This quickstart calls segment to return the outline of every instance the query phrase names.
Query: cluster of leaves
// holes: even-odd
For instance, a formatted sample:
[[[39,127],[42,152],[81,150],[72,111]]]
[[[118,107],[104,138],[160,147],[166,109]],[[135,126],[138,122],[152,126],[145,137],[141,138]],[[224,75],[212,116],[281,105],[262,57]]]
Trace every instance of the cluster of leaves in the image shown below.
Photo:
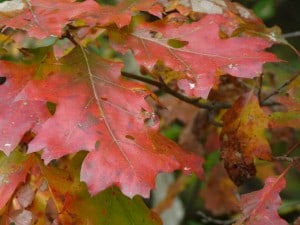
[[[283,86],[273,91],[272,80],[263,80],[262,65],[267,62],[279,62],[278,57],[264,50],[275,43],[284,43],[276,29],[269,29],[250,11],[240,5],[227,1],[173,1],[158,1],[124,0],[114,5],[102,5],[92,0],[78,2],[71,0],[16,0],[0,3],[0,97],[0,197],[1,223],[34,224],[161,224],[159,217],[147,207],[140,196],[148,198],[155,185],[155,179],[158,173],[180,170],[187,174],[195,173],[200,179],[204,179],[203,161],[211,153],[220,147],[222,160],[230,178],[238,185],[256,174],[258,158],[267,161],[286,160],[291,162],[288,168],[299,163],[299,158],[286,155],[274,158],[270,145],[272,138],[267,139],[266,131],[273,135],[272,130],[289,127],[296,132],[299,127],[299,107],[298,72],[286,80]],[[222,210],[207,197],[237,189],[218,164],[208,178],[207,187],[225,183],[220,189],[211,188],[203,189],[200,194],[206,199],[206,208],[216,214],[236,213],[241,205],[243,215],[235,224],[267,224],[274,220],[276,224],[288,224],[278,216],[277,210],[281,202],[279,193],[285,186],[285,175],[288,170],[279,169],[282,175],[268,177],[262,190],[243,195],[239,204],[232,192],[225,201],[231,208],[225,205]],[[157,114],[161,114],[162,126],[169,127],[174,120],[187,124],[186,137],[179,141],[186,151],[177,144],[159,133],[160,120]],[[175,96],[180,102],[168,101],[155,95],[162,92]],[[129,56],[134,57],[138,70],[127,63]],[[283,89],[287,89],[288,95],[276,97]],[[181,102],[185,102],[190,105],[177,108]],[[194,135],[201,132],[200,139]],[[205,143],[205,147],[199,146],[200,142]]]

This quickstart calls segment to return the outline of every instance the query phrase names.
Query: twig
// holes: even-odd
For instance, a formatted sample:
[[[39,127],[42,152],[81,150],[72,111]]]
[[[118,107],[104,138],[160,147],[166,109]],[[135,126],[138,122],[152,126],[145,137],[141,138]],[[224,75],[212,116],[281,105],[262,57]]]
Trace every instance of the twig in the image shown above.
[[[274,91],[271,93],[266,97],[262,100],[262,104],[263,103],[270,98],[275,95],[279,94],[282,89],[283,89],[295,80],[300,74],[300,69],[298,72],[297,70],[289,80],[288,80],[278,88]]]
[[[297,164],[300,163],[300,157],[296,157],[280,156],[276,156],[272,158],[277,161],[284,161]]]
[[[281,105],[281,104],[277,102],[272,101],[270,102],[263,102],[259,105],[262,106],[270,106]]]
[[[212,110],[212,112],[208,114],[209,122],[213,125],[217,127],[223,127],[223,123],[215,120],[215,118],[216,114],[215,116],[216,111]]]
[[[68,28],[64,34],[63,34],[61,38],[66,38],[70,40],[75,46],[80,46],[80,45],[75,39],[71,33],[69,29]]]
[[[148,84],[155,86],[161,90],[183,101],[193,105],[199,108],[201,108],[209,110],[213,110],[218,111],[216,110],[230,108],[232,104],[226,102],[222,103],[216,102],[208,102],[204,103],[199,101],[201,99],[197,98],[191,98],[180,93],[176,91],[171,88],[166,84],[163,82],[159,82],[149,78],[142,76],[126,72],[122,72],[122,75],[128,78],[130,78],[141,81]]]
[[[292,152],[296,150],[300,145],[300,143],[297,143],[291,147],[285,155],[281,156],[275,156],[274,155],[273,160],[280,161],[286,161],[292,163],[300,163],[300,156],[292,157],[289,156]]]
[[[261,105],[262,101],[261,96],[262,87],[263,79],[263,73],[261,73],[259,77],[259,81],[258,94],[257,92],[259,104]]]
[[[201,211],[197,211],[196,214],[201,217],[201,222],[206,223],[212,223],[218,225],[228,225],[232,224],[236,221],[235,219],[225,220],[221,220],[213,218],[207,215],[203,212]]]
[[[290,38],[300,36],[300,31],[297,31],[293,32],[282,34],[282,37],[286,38]]]
[[[288,156],[300,146],[300,142],[298,143],[297,143],[291,147],[285,155],[286,156]]]

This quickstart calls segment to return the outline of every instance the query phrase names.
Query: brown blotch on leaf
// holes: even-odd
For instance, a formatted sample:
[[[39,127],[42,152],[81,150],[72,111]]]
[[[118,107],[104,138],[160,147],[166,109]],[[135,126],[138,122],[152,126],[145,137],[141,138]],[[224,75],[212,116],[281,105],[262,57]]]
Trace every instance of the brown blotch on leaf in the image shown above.
[[[221,158],[224,162],[224,165],[230,178],[233,180],[236,185],[241,185],[246,180],[256,175],[256,169],[254,163],[254,157],[265,160],[271,160],[271,152],[269,144],[264,132],[268,125],[268,120],[262,109],[260,107],[257,98],[251,92],[242,96],[234,103],[233,107],[226,112],[223,117],[224,124],[221,135]],[[253,122],[254,118],[256,122]]]

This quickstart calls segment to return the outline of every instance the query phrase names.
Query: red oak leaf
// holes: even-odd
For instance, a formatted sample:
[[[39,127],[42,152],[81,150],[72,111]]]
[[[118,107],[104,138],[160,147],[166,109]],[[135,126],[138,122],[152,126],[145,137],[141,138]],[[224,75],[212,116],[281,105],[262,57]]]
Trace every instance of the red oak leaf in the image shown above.
[[[61,36],[64,27],[74,19],[84,17],[94,11],[100,10],[100,6],[94,1],[90,0],[85,1],[80,3],[73,0],[55,0],[51,1],[43,0],[32,0],[19,3],[19,7],[14,10],[6,12],[5,14],[0,14],[0,26],[11,27],[11,28],[20,29],[27,31],[28,35],[35,38],[42,39],[51,36]],[[9,13],[13,14],[12,18]]]
[[[133,10],[134,11],[147,11],[152,14],[160,18],[162,17],[162,15],[163,7],[159,4],[158,4],[156,0],[149,0],[145,1],[141,0],[122,0],[115,6],[107,6],[103,7],[98,13],[93,16],[102,24],[107,24],[113,22],[120,28],[125,26],[129,24],[131,20]]]
[[[237,225],[244,224],[247,225],[264,225],[268,224],[285,225],[289,224],[279,216],[277,211],[281,203],[281,199],[279,195],[280,191],[285,188],[286,182],[282,174],[278,177],[270,177],[266,179],[264,188],[261,190],[246,194],[242,195],[241,200],[241,205],[244,215],[239,221],[234,224]]]
[[[48,163],[53,159],[82,150],[90,151],[82,166],[81,179],[86,182],[91,193],[95,194],[112,185],[118,185],[126,195],[131,196],[138,194],[147,197],[151,188],[155,186],[155,176],[160,172],[168,172],[179,169],[189,172],[193,171],[202,177],[202,159],[184,152],[172,142],[156,134],[158,126],[158,120],[144,98],[151,93],[143,86],[136,83],[124,80],[119,74],[123,64],[104,60],[94,55],[88,53],[83,49],[78,47],[69,54],[56,63],[56,69],[48,75],[44,74],[45,80],[31,80],[21,87],[16,84],[18,91],[18,101],[23,102],[30,99],[37,102],[43,102],[45,108],[47,101],[56,104],[56,112],[40,126],[33,124],[31,129],[36,133],[36,137],[29,143],[28,153],[43,150],[42,158]],[[23,75],[15,64],[15,70],[9,73],[17,80]],[[39,108],[29,107],[32,112],[39,111]],[[17,122],[22,126],[25,121],[21,120]],[[9,113],[4,110],[2,117]],[[4,83],[3,87],[9,84]],[[14,145],[19,142],[15,141]]]
[[[118,31],[110,33],[112,43],[116,49],[124,53],[130,48],[140,64],[151,70],[158,59],[163,61],[169,68],[186,73],[186,78],[178,80],[178,86],[185,91],[186,94],[193,96],[207,97],[210,90],[217,82],[217,76],[227,73],[239,77],[253,78],[257,76],[261,73],[263,63],[278,61],[275,55],[262,51],[273,43],[258,37],[234,37],[223,40],[220,36],[220,26],[225,26],[233,19],[222,15],[207,15],[199,21],[191,24],[176,25],[160,21],[152,23],[144,23],[136,27],[133,33],[122,33]]]
[[[34,128],[39,126],[50,114],[45,106],[45,101],[38,101],[34,99],[22,100],[18,97],[20,92],[27,84],[31,80],[31,76],[34,72],[34,68],[30,68],[29,66],[21,65],[16,66],[15,64],[3,61],[0,61],[0,72],[2,77],[5,81],[0,87],[0,94],[1,98],[0,105],[0,148],[7,156],[14,150],[25,133],[29,130],[34,130]],[[19,76],[15,75],[19,73]]]
[[[51,36],[61,36],[65,26],[75,20],[80,19],[86,22],[88,25],[93,26],[97,24],[106,25],[109,23],[114,22],[119,27],[127,26],[130,22],[133,11],[147,11],[156,16],[161,17],[162,15],[163,7],[154,0],[144,2],[140,0],[132,1],[126,0],[122,1],[115,6],[104,6],[102,7],[94,1],[88,0],[81,2],[77,2],[73,0],[56,0],[52,1],[40,0],[30,0],[32,1],[19,2],[19,6],[2,12],[0,8],[0,26],[8,27],[16,29],[21,29],[26,31],[30,37],[41,39]]]
[[[0,153],[0,166],[1,164],[0,171],[0,210],[4,206],[11,197],[14,192],[20,183],[25,181],[27,174],[27,173],[31,166],[32,162],[31,156],[27,157],[17,151],[14,151],[8,158],[2,153]]]

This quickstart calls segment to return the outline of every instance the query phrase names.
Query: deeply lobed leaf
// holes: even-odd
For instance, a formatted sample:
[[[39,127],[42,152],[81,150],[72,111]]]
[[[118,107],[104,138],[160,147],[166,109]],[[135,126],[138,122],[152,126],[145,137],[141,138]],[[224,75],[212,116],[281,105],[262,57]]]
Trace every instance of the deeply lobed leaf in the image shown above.
[[[73,20],[84,17],[82,18],[90,19],[86,12],[91,13],[101,8],[95,1],[88,0],[81,3],[70,0],[56,0],[52,1],[42,0],[27,0],[29,1],[20,2],[17,9],[12,8],[11,11],[4,13],[0,14],[0,26],[8,27],[16,29],[21,29],[26,31],[30,37],[34,37],[39,39],[43,39],[50,36],[61,36],[63,32],[63,28]],[[13,16],[9,15],[12,14]]]
[[[257,98],[250,92],[241,97],[234,103],[233,107],[226,112],[223,117],[224,125],[221,135],[222,142],[221,149],[221,157],[224,161],[224,165],[231,179],[238,185],[242,184],[244,180],[256,174],[256,170],[253,161],[254,157],[266,160],[271,160],[271,149],[265,135],[265,130],[268,125],[268,119],[259,105]]]
[[[30,37],[34,37],[39,39],[43,39],[50,36],[62,36],[65,26],[77,20],[81,20],[85,26],[93,27],[97,24],[102,25],[106,25],[114,23],[119,27],[127,26],[130,22],[133,11],[147,11],[156,16],[161,17],[163,7],[154,0],[148,1],[135,0],[135,1],[126,0],[122,1],[115,6],[106,6],[102,7],[93,0],[87,0],[82,2],[78,2],[74,0],[56,0],[52,1],[40,0],[29,0],[27,1],[17,1],[10,9],[3,9],[0,4],[0,26],[4,26],[6,28],[11,28],[25,30]]]
[[[178,85],[187,95],[194,96],[207,97],[212,87],[217,84],[219,76],[223,74],[230,74],[237,77],[252,78],[258,76],[262,70],[262,65],[266,62],[274,62],[279,60],[273,54],[264,52],[264,49],[271,46],[272,42],[259,37],[242,37],[220,38],[221,27],[229,26],[230,23],[237,23],[236,18],[231,18],[225,15],[216,15],[208,15],[196,22],[181,25],[169,23],[162,21],[151,23],[142,23],[136,27],[132,33],[115,31],[110,31],[111,40],[114,47],[121,52],[125,52],[129,49],[132,50],[138,62],[150,70],[154,67],[155,63],[159,60],[163,61],[166,65],[174,70],[186,73],[186,78],[178,77]],[[174,41],[179,44],[174,46]]]
[[[33,70],[28,70],[26,80],[19,71],[25,66],[14,65],[9,72],[8,81],[0,87],[0,91],[12,94],[7,96],[12,100],[0,103],[10,105],[26,103],[26,114],[12,114],[10,108],[1,111],[2,117],[0,131],[6,131],[8,123],[14,122],[8,115],[16,117],[19,126],[23,128],[15,134],[13,128],[10,133],[9,148],[5,148],[7,143],[3,143],[1,148],[8,154],[14,149],[23,134],[30,129],[36,133],[36,137],[29,143],[28,153],[43,150],[42,158],[48,163],[52,160],[82,150],[90,151],[82,166],[81,179],[86,182],[91,193],[95,194],[112,185],[118,185],[124,193],[132,198],[136,193],[148,198],[150,190],[155,184],[155,176],[160,172],[170,172],[180,168],[189,173],[195,171],[199,176],[203,176],[201,165],[204,160],[194,155],[190,155],[184,152],[175,144],[157,134],[158,120],[150,107],[146,102],[145,97],[151,93],[142,85],[123,79],[120,74],[122,64],[105,60],[87,52],[82,48],[77,47],[68,55],[55,64],[52,71],[44,70],[43,79],[29,80],[38,74]],[[50,102],[56,104],[56,110],[52,116],[45,105]],[[28,120],[29,115],[33,115],[34,120]],[[42,65],[38,65],[36,71],[40,71]],[[31,100],[33,105],[28,104]]]
[[[237,225],[241,224],[250,225],[264,225],[268,224],[285,225],[289,224],[279,216],[277,211],[281,203],[281,199],[279,193],[285,186],[285,180],[283,176],[278,177],[270,177],[266,179],[264,188],[261,190],[246,194],[241,196],[241,204],[244,216],[244,217],[235,224]],[[243,221],[247,221],[244,224]]]

